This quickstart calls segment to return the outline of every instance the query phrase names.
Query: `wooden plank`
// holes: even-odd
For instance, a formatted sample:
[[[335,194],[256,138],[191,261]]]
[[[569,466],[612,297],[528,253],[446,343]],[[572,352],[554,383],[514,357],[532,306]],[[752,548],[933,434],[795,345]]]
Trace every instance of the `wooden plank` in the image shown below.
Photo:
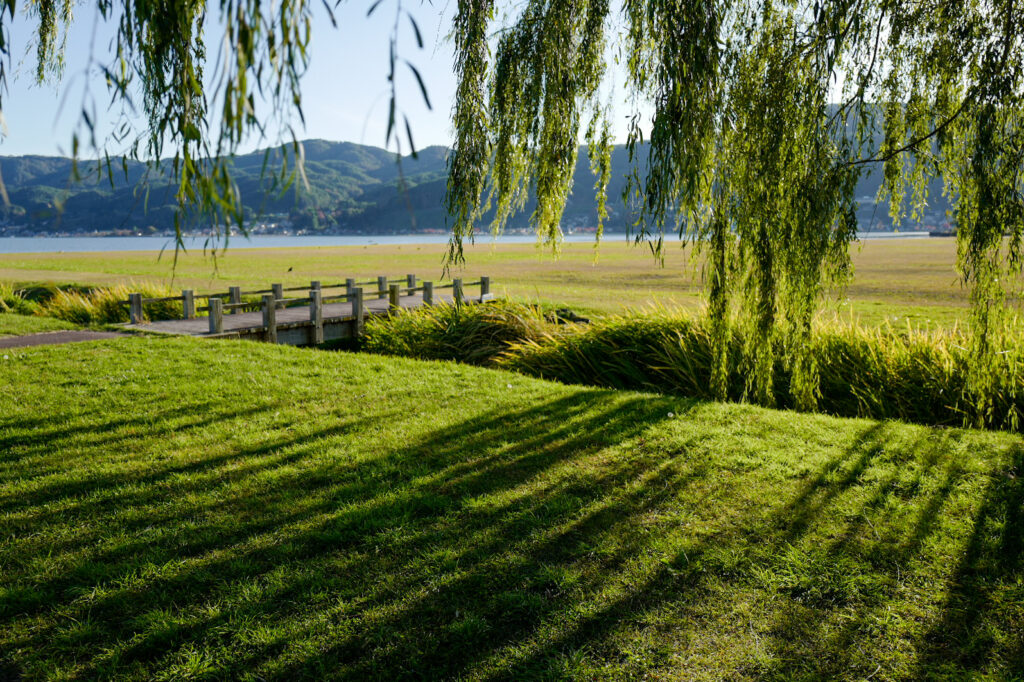
[[[310,291],[310,317],[313,327],[312,339],[311,340],[312,345],[321,345],[324,341],[323,316],[322,295],[320,289],[314,289]]]
[[[212,334],[222,333],[224,331],[223,324],[223,301],[219,298],[209,298],[209,332]]]
[[[389,311],[393,313],[397,311],[401,306],[400,302],[401,296],[401,286],[398,284],[391,284],[389,290]]]
[[[354,319],[354,333],[357,338],[362,335],[364,324],[364,311],[363,288],[357,287],[353,290],[352,309],[352,315]]]
[[[262,303],[263,325],[265,329],[265,341],[271,343],[277,343],[276,304],[276,297],[272,294],[262,296]]]
[[[194,294],[193,290],[182,290],[183,312],[183,319],[189,320],[194,319],[196,315],[195,311]]]
[[[143,321],[143,306],[141,293],[133,293],[129,295],[130,309],[130,324],[141,324]]]

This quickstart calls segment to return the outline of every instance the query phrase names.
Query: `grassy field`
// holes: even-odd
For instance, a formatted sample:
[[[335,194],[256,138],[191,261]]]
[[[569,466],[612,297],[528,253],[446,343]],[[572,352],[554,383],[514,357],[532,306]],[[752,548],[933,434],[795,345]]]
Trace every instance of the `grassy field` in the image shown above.
[[[0,337],[21,335],[60,330],[77,329],[77,325],[54,318],[46,317],[29,316],[10,313],[0,313]]]
[[[482,243],[468,249],[465,276],[491,275],[497,291],[519,300],[566,304],[580,310],[602,313],[656,304],[671,307],[695,308],[699,303],[700,277],[679,245],[669,245],[664,269],[657,266],[646,247],[632,247],[617,237],[604,242],[596,253],[592,244],[565,243],[557,261],[549,251],[529,245],[497,245]],[[854,250],[855,278],[843,297],[824,314],[847,318],[854,313],[865,322],[948,326],[963,318],[967,298],[955,274],[955,241],[948,239],[910,239],[893,241],[869,241]],[[277,249],[230,249],[214,261],[197,251],[180,257],[173,285],[203,291],[220,291],[231,285],[261,288],[274,281],[296,286],[312,280],[340,281],[347,277],[372,277],[379,274],[400,275],[411,272],[428,279],[440,279],[444,245],[409,245],[401,246],[321,247]],[[154,252],[106,253],[0,254],[0,281],[110,284],[131,281],[165,284],[171,282],[173,253],[166,253],[160,260]]]
[[[11,352],[0,366],[4,405],[0,420],[0,678],[243,679],[737,679],[1012,679],[1024,671],[1024,440],[1017,436],[815,416],[553,384],[497,370],[237,342],[136,338]]]

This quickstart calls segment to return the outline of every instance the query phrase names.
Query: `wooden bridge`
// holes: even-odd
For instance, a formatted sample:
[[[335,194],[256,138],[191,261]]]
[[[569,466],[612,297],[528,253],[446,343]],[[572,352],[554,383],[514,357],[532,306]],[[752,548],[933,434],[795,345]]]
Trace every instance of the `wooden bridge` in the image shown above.
[[[323,285],[315,280],[308,286],[286,287],[274,283],[270,289],[243,291],[238,287],[230,287],[228,292],[196,294],[191,290],[183,290],[180,296],[145,298],[139,293],[131,294],[125,304],[129,307],[130,319],[127,328],[177,335],[187,335],[211,338],[240,338],[292,345],[319,345],[326,342],[359,337],[368,315],[387,315],[400,308],[413,308],[440,303],[473,304],[492,299],[489,276],[468,283],[457,278],[446,284],[435,285],[429,281],[418,282],[417,277],[411,274],[401,279],[389,279],[384,275],[368,281],[348,279],[343,283]],[[146,321],[143,308],[148,304],[175,302],[181,301],[182,319]],[[479,295],[471,298],[466,295],[466,287],[479,287]],[[285,297],[286,292],[305,292],[304,296]],[[197,308],[196,302],[206,299],[207,304]],[[197,316],[201,312],[207,313],[206,317]],[[328,292],[343,289],[343,293]]]

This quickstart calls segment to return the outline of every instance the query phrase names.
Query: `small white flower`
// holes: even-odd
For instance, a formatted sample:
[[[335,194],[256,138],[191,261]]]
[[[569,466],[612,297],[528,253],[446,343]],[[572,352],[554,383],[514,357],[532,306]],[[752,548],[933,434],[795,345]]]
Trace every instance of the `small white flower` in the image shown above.
[[[668,412],[667,416],[669,417],[667,418],[672,418],[675,416],[674,412]]]
[[[513,385],[511,384],[507,384],[507,388],[511,389],[512,387],[513,389]]]
[[[3,357],[4,360],[8,360],[9,359],[9,355],[6,355],[6,353]]]

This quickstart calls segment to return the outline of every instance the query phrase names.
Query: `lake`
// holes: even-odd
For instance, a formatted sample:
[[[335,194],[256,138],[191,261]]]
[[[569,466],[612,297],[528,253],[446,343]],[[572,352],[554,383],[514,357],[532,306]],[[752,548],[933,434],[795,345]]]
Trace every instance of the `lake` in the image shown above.
[[[0,253],[110,252],[119,251],[159,251],[164,248],[174,251],[174,239],[166,237],[0,237]],[[429,234],[372,236],[366,235],[336,236],[274,236],[232,237],[229,243],[230,249],[385,245],[446,244],[449,235]],[[858,236],[863,239],[898,238],[920,238],[929,236],[927,232],[903,232],[899,233],[865,233]],[[515,244],[532,243],[538,241],[535,235],[502,235],[496,239],[497,243]],[[191,237],[185,239],[185,247],[190,250],[202,250],[206,242],[206,237]],[[593,242],[594,234],[574,234],[563,237],[568,242]],[[626,240],[623,233],[605,235],[604,241],[617,241]],[[493,238],[489,235],[481,235],[476,239],[480,243],[490,243]]]

